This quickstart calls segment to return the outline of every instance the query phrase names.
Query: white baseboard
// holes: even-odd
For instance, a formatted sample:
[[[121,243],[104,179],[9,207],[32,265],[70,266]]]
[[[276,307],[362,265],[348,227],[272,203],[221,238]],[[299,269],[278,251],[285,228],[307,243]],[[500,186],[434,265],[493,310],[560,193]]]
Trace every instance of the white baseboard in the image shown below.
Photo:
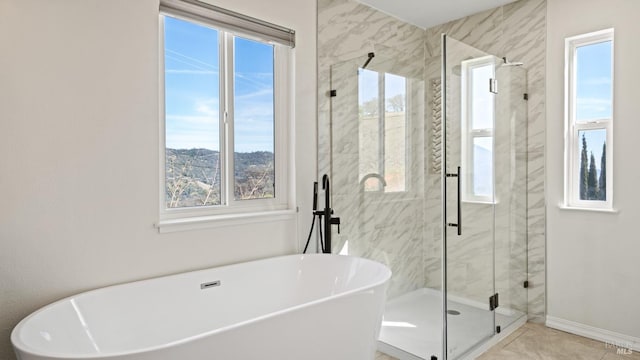
[[[563,319],[550,316],[546,316],[546,326],[552,328],[563,331],[604,342],[609,346],[632,350],[635,351],[640,351],[640,338],[586,325],[579,323]]]

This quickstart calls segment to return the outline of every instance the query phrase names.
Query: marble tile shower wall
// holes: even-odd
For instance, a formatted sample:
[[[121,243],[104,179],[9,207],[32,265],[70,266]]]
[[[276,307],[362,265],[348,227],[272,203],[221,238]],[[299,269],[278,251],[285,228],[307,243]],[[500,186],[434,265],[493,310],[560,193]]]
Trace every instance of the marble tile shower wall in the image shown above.
[[[349,240],[349,251],[386,262],[394,272],[389,297],[423,286],[440,287],[440,233],[441,229],[440,178],[432,167],[430,154],[433,146],[430,131],[432,92],[430,80],[440,76],[440,36],[442,32],[486,52],[524,63],[528,73],[527,149],[516,153],[514,157],[528,161],[526,169],[516,167],[515,172],[527,171],[527,198],[513,198],[511,206],[527,203],[528,269],[531,286],[528,292],[528,313],[532,320],[544,320],[544,241],[545,237],[544,198],[544,65],[546,0],[524,0],[425,30],[410,25],[351,0],[318,0],[318,165],[320,174],[327,173],[334,177],[333,198],[337,214],[343,218],[342,234],[338,237],[335,249]],[[354,70],[348,68],[364,62],[371,51],[381,58],[388,57],[396,60],[395,69],[402,69],[412,76],[423,73],[426,126],[411,121],[412,149],[422,149],[411,153],[409,187],[415,190],[403,196],[387,197],[383,194],[364,194],[358,180],[358,138],[357,117],[350,122],[342,120],[354,113],[357,100],[335,97],[333,107],[329,93],[334,85],[353,89],[358,85],[349,79]],[[514,217],[509,220],[509,230],[497,228],[497,232],[510,231],[523,232],[523,221]],[[523,249],[502,247],[498,244],[497,251],[522,254]],[[500,281],[518,283],[521,279],[508,279],[508,274]],[[469,256],[483,246],[470,248]],[[496,263],[514,270],[515,265]],[[420,168],[425,176],[419,176],[415,168]],[[415,119],[421,110],[413,109]]]
[[[437,74],[441,52],[440,43],[440,34],[445,33],[454,38],[488,53],[524,63],[527,70],[529,100],[527,104],[527,151],[517,151],[516,156],[527,158],[527,233],[528,277],[530,284],[528,291],[528,309],[529,318],[534,321],[543,321],[545,310],[544,290],[545,286],[545,257],[544,162],[545,84],[544,80],[545,62],[546,0],[520,0],[520,1],[431,28],[426,30],[426,73],[430,75]],[[439,178],[428,176],[431,183],[427,185],[427,234],[435,234],[440,232],[439,224],[434,223],[431,219],[439,219],[440,213],[439,202]],[[426,264],[428,273],[440,266],[438,258],[428,254]],[[435,241],[425,247],[431,251],[439,251],[439,240],[430,235],[425,241]],[[436,286],[431,278],[427,277],[427,286]],[[513,224],[514,229],[522,228],[522,224]],[[437,201],[434,205],[432,199]]]
[[[405,23],[357,2],[346,0],[318,0],[318,92],[319,174],[331,174],[333,207],[342,220],[341,235],[334,233],[334,249],[337,253],[347,243],[349,253],[381,261],[391,268],[393,275],[387,294],[391,297],[422,287],[424,282],[423,245],[424,155],[423,151],[408,151],[407,163],[406,193],[364,192],[359,172],[360,153],[358,107],[358,67],[363,65],[369,52],[375,52],[375,57],[367,69],[400,75],[408,79],[411,91],[406,98],[410,99],[408,138],[409,144],[420,144],[418,149],[422,149],[424,141],[424,84],[424,30]],[[337,89],[337,97],[329,98],[329,92]]]

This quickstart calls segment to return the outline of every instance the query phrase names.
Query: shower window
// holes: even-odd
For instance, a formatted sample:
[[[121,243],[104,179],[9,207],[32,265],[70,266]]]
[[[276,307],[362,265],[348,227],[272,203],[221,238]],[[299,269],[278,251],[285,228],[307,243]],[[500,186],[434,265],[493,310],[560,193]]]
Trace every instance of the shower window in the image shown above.
[[[565,178],[565,202],[567,206],[583,208],[612,209],[612,140],[613,110],[613,29],[609,29],[566,39],[566,59],[567,63],[566,84],[566,120],[567,128]]]
[[[365,191],[406,192],[407,135],[407,92],[408,83],[406,78],[398,75],[364,69],[359,69],[358,103],[359,107],[359,178],[363,185]]]
[[[475,202],[493,202],[493,190],[494,124],[495,103],[494,95],[490,90],[490,83],[495,75],[493,57],[481,58],[463,61],[461,65],[461,130],[462,138],[461,161],[464,177],[461,183],[463,187],[462,193],[464,201]]]
[[[254,32],[248,35],[216,25],[215,17],[221,10],[195,6],[188,2],[162,2],[160,21],[162,32],[161,57],[163,93],[161,99],[165,109],[162,113],[161,156],[163,164],[161,174],[161,219],[168,220],[190,218],[199,219],[212,215],[287,209],[288,149],[288,82],[290,47],[269,39],[261,40]],[[194,20],[184,16],[183,9],[194,10]],[[211,24],[202,17],[212,14]]]

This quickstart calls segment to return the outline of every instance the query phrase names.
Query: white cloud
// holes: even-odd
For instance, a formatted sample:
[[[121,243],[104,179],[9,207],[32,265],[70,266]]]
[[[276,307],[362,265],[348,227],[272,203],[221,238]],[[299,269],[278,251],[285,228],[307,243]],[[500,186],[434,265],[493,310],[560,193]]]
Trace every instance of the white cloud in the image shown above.
[[[577,98],[577,104],[578,116],[582,119],[588,119],[599,118],[607,116],[610,116],[612,104],[610,99],[600,98]]]
[[[263,88],[263,89],[249,93],[241,95],[236,96],[235,98],[237,102],[245,101],[259,97],[264,97],[268,96],[272,98],[273,96],[273,89],[271,88]]]
[[[217,64],[209,63],[193,57],[188,56],[182,53],[166,48],[165,49],[165,58],[173,60],[179,62],[197,69],[204,70],[217,70]]]
[[[581,83],[583,84],[581,85],[593,85],[597,86],[602,85],[611,85],[611,77],[605,76],[601,77],[597,77],[584,79]]]
[[[167,133],[166,146],[170,148],[182,148],[186,149],[195,148],[219,149],[218,139],[219,135],[219,98],[201,98],[191,101],[190,111],[182,114],[169,114],[166,118],[166,127]],[[273,91],[270,87],[235,97],[236,141],[236,150],[241,152],[262,151],[273,151],[273,116],[274,112],[272,99]]]
[[[210,98],[208,99],[202,99],[196,100],[194,107],[197,113],[212,117],[219,118],[219,100],[216,98]]]
[[[249,73],[235,72],[236,79],[236,83],[241,80],[249,84],[251,84],[259,88],[271,87],[272,80],[273,74],[257,73]]]
[[[213,116],[201,115],[181,115],[167,114],[166,117],[167,125],[178,124],[182,126],[193,127],[197,126],[212,125],[217,125],[218,118]]]
[[[218,138],[218,134],[217,130],[209,133],[198,130],[179,129],[166,135],[166,147],[176,149],[206,148],[213,150],[219,150]]]

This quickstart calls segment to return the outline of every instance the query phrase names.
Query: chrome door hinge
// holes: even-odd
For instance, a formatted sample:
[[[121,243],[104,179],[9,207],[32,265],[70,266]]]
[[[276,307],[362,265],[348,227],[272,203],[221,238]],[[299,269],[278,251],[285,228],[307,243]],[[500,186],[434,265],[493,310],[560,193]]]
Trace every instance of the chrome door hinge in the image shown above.
[[[498,83],[496,79],[489,79],[489,90],[491,93],[498,94]]]
[[[490,311],[492,311],[498,307],[499,305],[499,297],[498,293],[496,293],[489,298],[489,303]]]

